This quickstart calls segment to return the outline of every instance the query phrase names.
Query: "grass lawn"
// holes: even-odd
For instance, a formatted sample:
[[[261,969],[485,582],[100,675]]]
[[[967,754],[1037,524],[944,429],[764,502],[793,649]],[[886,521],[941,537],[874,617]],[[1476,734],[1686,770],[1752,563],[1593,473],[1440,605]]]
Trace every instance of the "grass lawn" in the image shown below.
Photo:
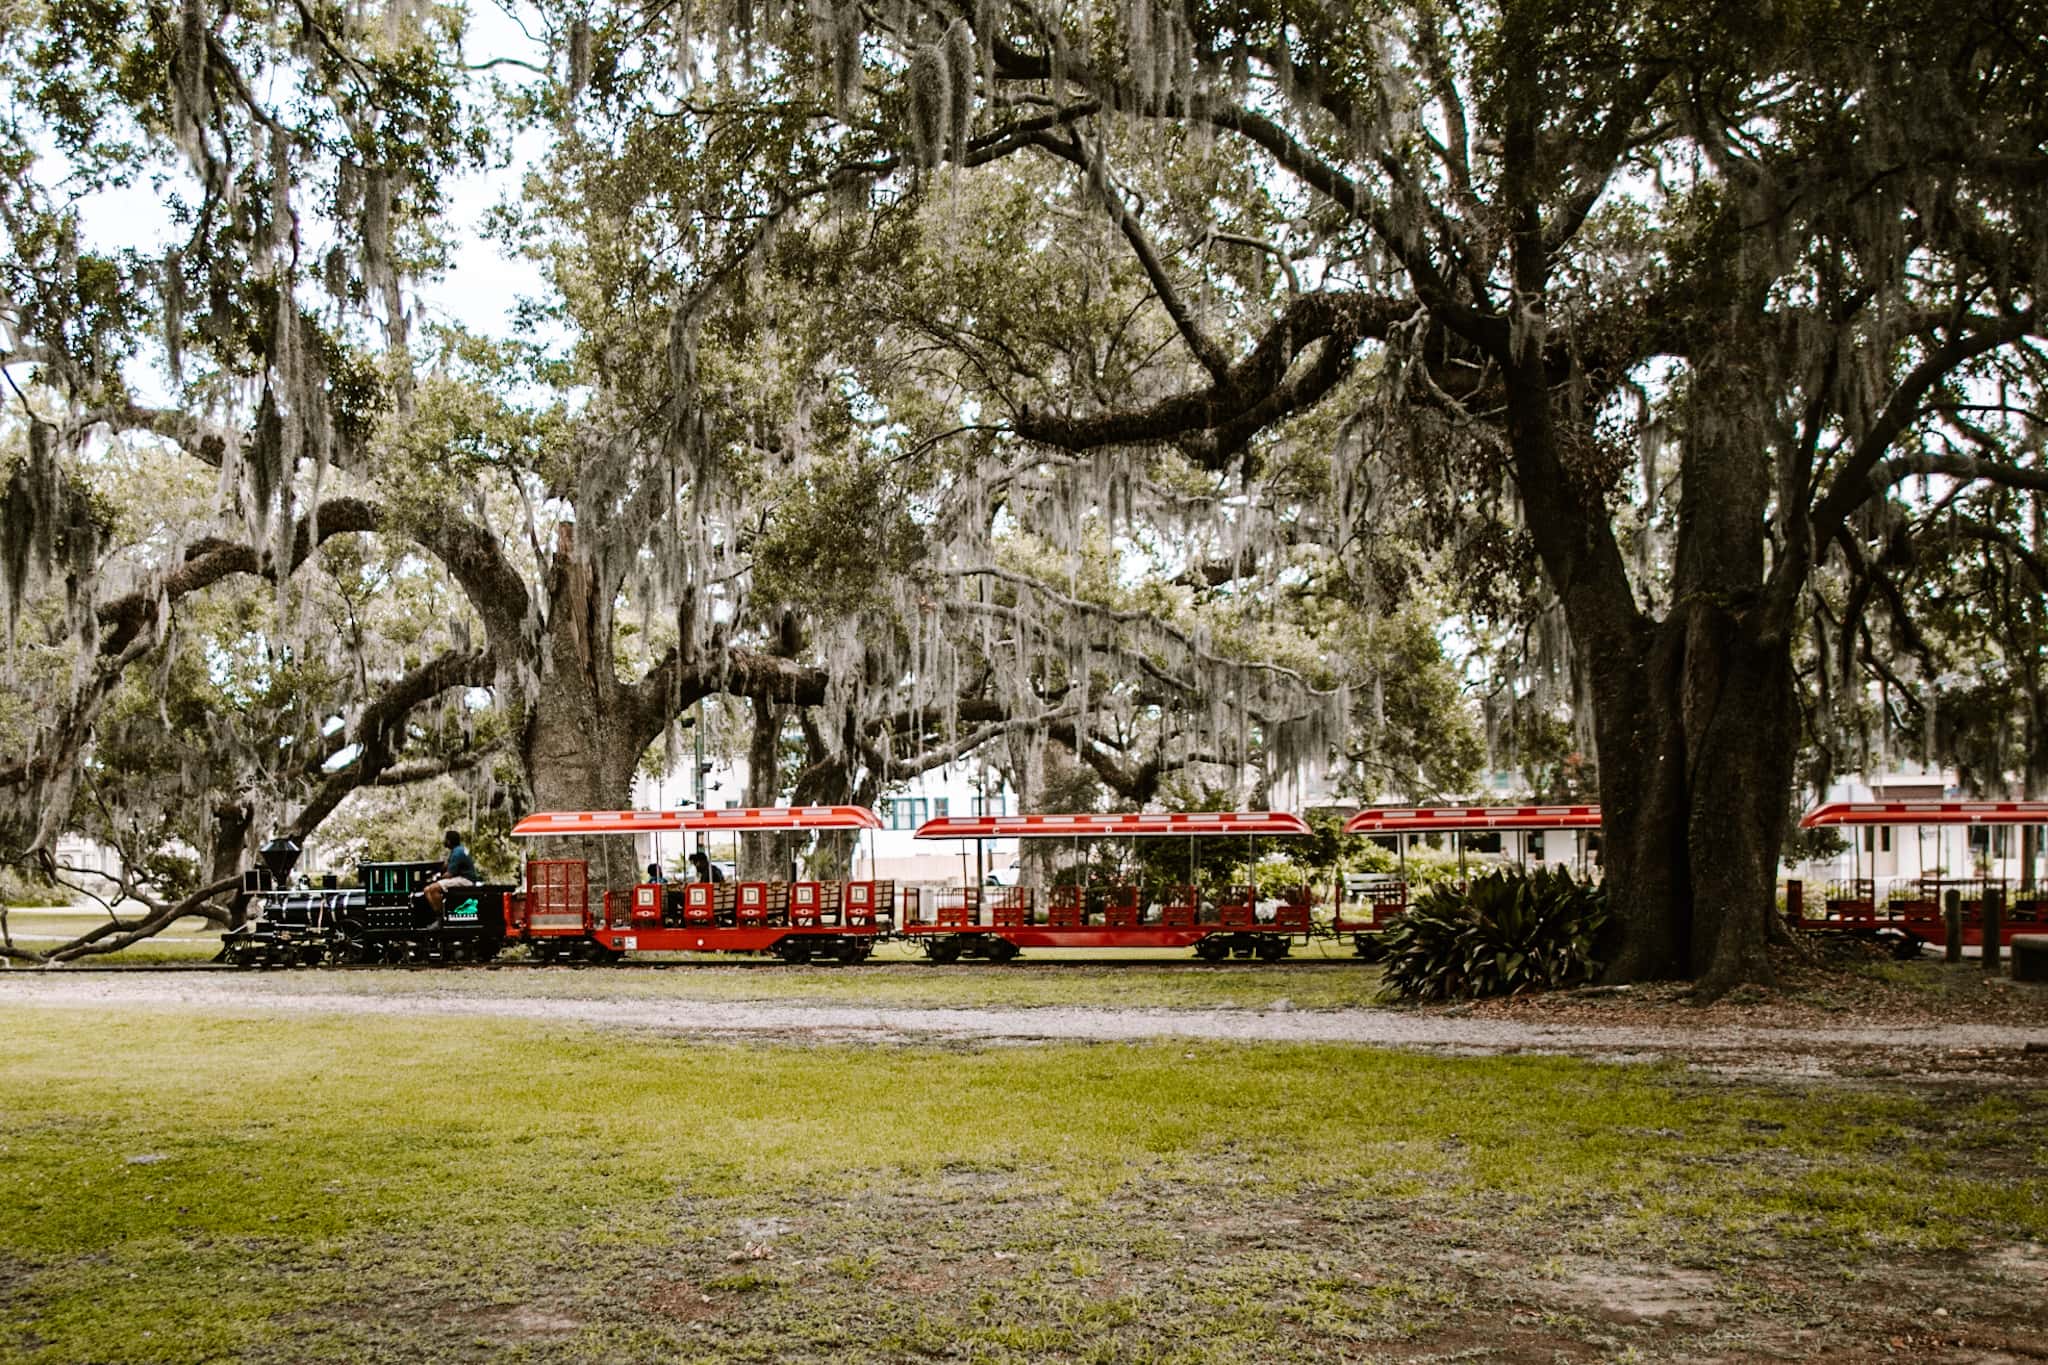
[[[223,1019],[162,1012],[76,1013],[0,1007],[0,1361],[1139,1360],[1203,1362],[1405,1358],[1465,1350],[1572,1360],[1760,1349],[1811,1351],[1916,1339],[1943,1303],[1949,1336],[1981,1346],[2039,1331],[2040,1240],[2048,1237],[2048,1115],[2039,1096],[1739,1088],[1675,1071],[1537,1058],[1439,1059],[1352,1048],[1165,1044],[929,1049],[717,1045],[492,1021],[387,1018]]]

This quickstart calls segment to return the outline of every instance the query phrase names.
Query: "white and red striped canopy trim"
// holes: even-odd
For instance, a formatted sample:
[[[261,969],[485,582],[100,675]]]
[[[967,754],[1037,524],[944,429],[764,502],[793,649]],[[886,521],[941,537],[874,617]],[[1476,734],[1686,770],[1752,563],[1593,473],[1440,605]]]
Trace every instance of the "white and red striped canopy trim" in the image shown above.
[[[1284,812],[1184,812],[941,817],[926,821],[914,832],[917,839],[969,839],[1035,837],[1103,837],[1249,835],[1255,834],[1304,835],[1311,832],[1300,816]]]
[[[1557,806],[1490,806],[1435,808],[1370,808],[1357,812],[1344,823],[1343,833],[1442,832],[1446,831],[1514,829],[1531,830],[1599,828],[1602,819],[1598,805],[1561,805]]]
[[[1800,827],[1888,825],[2001,825],[2048,823],[2048,801],[1956,801],[1910,800],[1882,802],[1831,802],[1818,805],[1803,816]]]
[[[880,829],[882,823],[870,808],[859,806],[804,806],[780,808],[746,808],[592,812],[544,812],[532,814],[517,823],[512,832],[517,837],[566,836],[677,831],[759,831],[812,829]]]

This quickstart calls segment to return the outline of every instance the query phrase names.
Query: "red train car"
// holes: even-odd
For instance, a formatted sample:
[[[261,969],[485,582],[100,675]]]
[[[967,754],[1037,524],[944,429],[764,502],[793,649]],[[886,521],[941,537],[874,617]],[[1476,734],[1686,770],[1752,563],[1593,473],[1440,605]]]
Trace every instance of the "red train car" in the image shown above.
[[[907,913],[897,932],[921,944],[932,961],[949,962],[965,957],[1007,962],[1025,948],[1190,949],[1209,962],[1235,955],[1273,960],[1286,956],[1293,941],[1310,935],[1310,896],[1305,886],[1284,897],[1263,917],[1254,887],[1235,887],[1208,899],[1195,886],[1184,886],[1150,905],[1134,884],[1052,887],[1041,898],[1033,888],[963,885],[941,890],[928,917]],[[1299,815],[1274,811],[943,817],[927,821],[914,833],[917,839],[1108,838],[1299,836],[1311,832]]]
[[[1957,894],[1961,915],[1961,943],[1981,948],[1984,937],[1984,901],[1988,892],[1998,894],[2003,904],[1999,940],[2007,945],[2015,935],[2048,933],[2048,893],[2036,887],[2009,887],[2000,876],[1949,876],[1942,846],[1947,831],[1975,827],[2048,825],[2048,801],[1906,800],[1900,801],[1840,801],[1819,804],[1802,816],[1801,828],[1910,827],[1937,830],[1937,870],[1885,882],[1853,865],[1850,879],[1822,888],[1819,917],[1806,915],[1805,887],[1799,881],[1788,884],[1787,913],[1795,928],[1895,939],[1902,953],[1915,953],[1923,943],[1943,947],[1948,939],[1945,905],[1949,892]],[[1967,846],[1960,861],[1970,861]]]
[[[1451,832],[1462,840],[1466,832],[1598,830],[1602,819],[1598,805],[1377,807],[1357,811],[1341,827],[1344,834],[1376,836]],[[1345,919],[1345,896],[1339,892],[1334,928],[1339,934],[1351,933],[1358,955],[1374,959],[1381,951],[1375,937],[1409,908],[1409,888],[1405,865],[1406,839],[1397,842],[1402,868],[1396,878],[1360,887],[1363,918]]]
[[[898,892],[893,882],[879,879],[689,881],[639,878],[618,887],[595,887],[587,859],[529,859],[525,891],[507,901],[508,940],[528,945],[537,955],[561,960],[616,961],[629,952],[767,952],[791,962],[865,960],[894,924]],[[525,817],[512,830],[517,837],[655,836],[670,832],[770,833],[800,831],[861,831],[881,828],[874,811],[857,805],[662,811],[548,812]],[[628,851],[625,864],[639,870],[637,852]]]

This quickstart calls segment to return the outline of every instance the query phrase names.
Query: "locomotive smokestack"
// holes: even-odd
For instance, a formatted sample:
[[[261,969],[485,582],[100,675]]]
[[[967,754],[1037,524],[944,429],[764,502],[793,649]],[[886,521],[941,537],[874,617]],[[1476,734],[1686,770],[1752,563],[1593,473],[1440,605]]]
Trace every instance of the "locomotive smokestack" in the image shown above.
[[[301,854],[301,847],[296,841],[286,837],[279,837],[271,840],[261,847],[259,855],[274,884],[281,887],[285,885]]]

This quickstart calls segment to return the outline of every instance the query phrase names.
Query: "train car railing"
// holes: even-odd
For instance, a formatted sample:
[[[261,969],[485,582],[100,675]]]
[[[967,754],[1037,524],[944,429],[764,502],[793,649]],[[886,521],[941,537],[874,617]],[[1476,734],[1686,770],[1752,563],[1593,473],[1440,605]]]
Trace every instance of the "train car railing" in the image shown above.
[[[591,929],[587,864],[582,860],[528,860],[523,931],[542,936],[586,933]]]
[[[979,923],[982,901],[981,888],[972,886],[946,886],[940,888],[934,901],[935,921],[942,926],[961,927]]]
[[[1386,928],[1407,911],[1409,903],[1409,887],[1406,880],[1372,881],[1356,888],[1355,898],[1363,918],[1358,920],[1346,919],[1344,905],[1340,904],[1332,926],[1338,932],[1376,932]]]
[[[1031,925],[1034,915],[1034,895],[1031,888],[1019,886],[986,887],[984,898],[992,925],[999,927],[1019,927]]]
[[[1876,902],[1875,884],[1873,878],[1852,878],[1824,884],[1822,902],[1827,920],[1846,923],[1868,922],[1874,918]]]
[[[1174,888],[1167,899],[1159,907],[1160,923],[1167,927],[1192,927],[1197,923],[1201,913],[1201,898],[1199,888],[1192,885],[1183,885]]]

